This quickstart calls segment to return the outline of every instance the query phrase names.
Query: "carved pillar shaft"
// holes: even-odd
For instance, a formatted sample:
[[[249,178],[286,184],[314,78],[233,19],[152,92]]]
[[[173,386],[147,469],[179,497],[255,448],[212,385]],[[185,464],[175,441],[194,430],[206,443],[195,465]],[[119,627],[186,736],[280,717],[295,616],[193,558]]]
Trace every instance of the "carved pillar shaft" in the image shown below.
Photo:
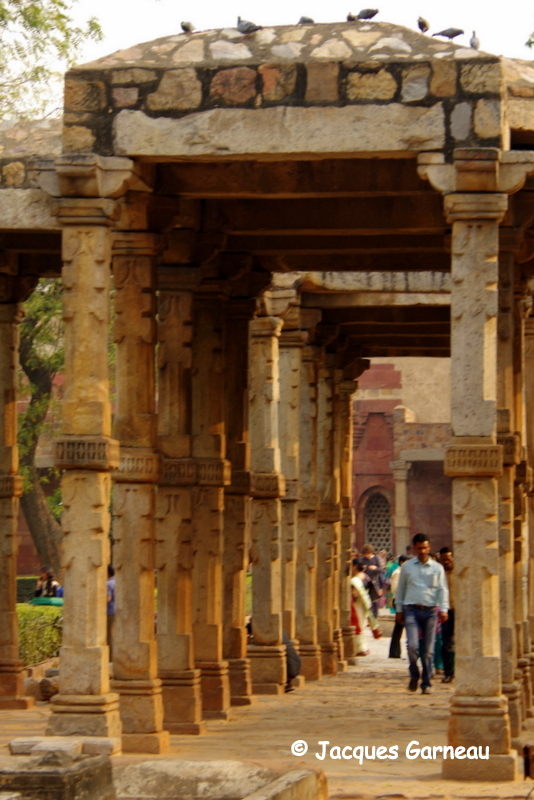
[[[17,612],[16,607],[17,539],[19,498],[22,493],[22,478],[18,476],[17,420],[16,397],[18,374],[18,324],[20,320],[20,310],[16,304],[1,304],[0,309],[0,412],[2,423],[0,427],[0,708],[27,708],[33,705],[34,699],[24,697],[23,676],[23,666],[19,657]]]
[[[532,469],[534,465],[534,317],[530,316],[525,321],[525,404],[526,438],[527,466]],[[528,614],[531,640],[534,640],[534,495],[530,491],[528,499],[529,563],[529,578],[528,599],[529,607]]]
[[[56,465],[65,471],[62,481],[65,590],[63,641],[61,656],[60,693],[54,697],[47,733],[55,735],[82,734],[120,738],[121,732],[117,694],[109,691],[109,652],[106,643],[106,586],[109,557],[109,507],[111,482],[109,471],[119,466],[118,443],[110,438],[110,412],[108,382],[108,342],[111,236],[107,226],[114,204],[110,201],[93,200],[69,201],[61,205],[60,220],[67,225],[63,232],[63,268],[65,340],[65,389],[62,407],[63,435],[56,443]],[[75,216],[69,214],[71,204],[77,204]],[[76,218],[84,221],[76,226]]]
[[[296,635],[299,641],[302,669],[302,673],[307,680],[317,680],[322,676],[321,656],[317,635],[317,510],[318,506],[317,485],[317,369],[318,347],[306,346],[302,352],[300,392],[299,454],[300,476],[300,491],[298,529],[297,585],[296,602]]]
[[[249,705],[253,702],[250,661],[247,657],[247,632],[245,626],[246,579],[251,539],[250,452],[248,428],[248,326],[253,310],[249,301],[239,302],[234,301],[227,304],[225,348],[225,419],[227,442],[227,455],[232,467],[232,483],[225,487],[224,544],[223,572],[224,578],[223,655],[229,666],[231,705]]]
[[[445,197],[446,218],[452,223],[451,363],[452,391],[451,419],[454,439],[446,454],[445,473],[453,477],[453,538],[455,558],[456,638],[455,694],[452,699],[448,738],[452,746],[489,746],[491,759],[485,766],[505,780],[516,775],[516,757],[511,751],[508,702],[501,689],[499,617],[498,511],[497,478],[502,472],[502,449],[496,445],[497,349],[496,327],[498,306],[498,279],[499,223],[507,207],[507,197],[500,194],[452,194]],[[444,775],[469,779],[480,775],[474,761],[461,762],[462,767],[444,760]],[[478,613],[479,607],[485,609],[483,616]]]
[[[165,728],[175,734],[200,734],[206,729],[202,718],[200,672],[194,665],[192,614],[192,579],[193,557],[192,530],[192,476],[195,472],[191,456],[191,389],[192,292],[169,288],[159,293],[158,408],[158,449],[163,455],[163,468],[157,494],[156,511],[156,565],[158,569],[158,612],[157,635],[159,674],[162,681]]]
[[[281,519],[281,503],[279,498],[285,493],[285,482],[281,470],[278,417],[279,387],[278,339],[283,322],[275,317],[261,317],[250,321],[249,360],[249,413],[252,483],[252,535],[253,599],[252,629],[255,643],[248,648],[254,693],[277,694],[282,693],[286,680],[285,647],[282,643]]]
[[[395,494],[394,535],[394,546],[395,552],[406,552],[406,547],[411,544],[411,531],[409,509],[408,479],[411,466],[411,462],[399,461],[395,461],[390,464],[393,471]]]
[[[115,293],[115,313],[114,336],[116,344],[117,395],[114,433],[121,446],[120,468],[117,474],[113,500],[114,521],[115,612],[116,616],[113,649],[114,680],[111,687],[119,693],[123,735],[123,751],[160,753],[169,746],[169,733],[163,730],[162,684],[157,674],[157,658],[154,628],[155,506],[155,484],[159,476],[159,459],[156,453],[155,380],[155,253],[157,242],[151,234],[121,233],[115,237],[113,266]]]
[[[344,656],[349,662],[356,657],[355,633],[354,628],[351,624],[351,589],[350,585],[351,573],[352,533],[354,522],[354,513],[351,502],[352,498],[352,441],[353,437],[352,414],[353,397],[357,384],[353,380],[341,382],[339,386],[339,407],[338,416],[340,432],[340,449],[341,453],[340,476],[342,514],[341,521],[341,546],[339,588],[340,626],[342,631],[344,647]]]

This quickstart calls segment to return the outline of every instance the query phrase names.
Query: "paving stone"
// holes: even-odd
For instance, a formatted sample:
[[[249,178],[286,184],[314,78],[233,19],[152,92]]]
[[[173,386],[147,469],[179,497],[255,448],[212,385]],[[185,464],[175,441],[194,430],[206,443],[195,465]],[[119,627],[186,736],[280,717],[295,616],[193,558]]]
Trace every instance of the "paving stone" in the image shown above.
[[[311,56],[317,58],[330,58],[343,60],[350,57],[353,53],[346,43],[338,39],[329,39],[311,52]]]
[[[81,756],[72,758],[65,753],[59,751],[47,753],[39,758],[13,759],[13,763],[8,766],[4,764],[0,770],[0,790],[19,792],[23,800],[97,800],[115,800],[116,796],[112,781],[111,764],[109,758],[102,756],[92,758]]]
[[[165,73],[156,91],[147,97],[147,108],[152,111],[173,110],[185,110],[197,108],[200,104],[202,99],[202,85],[193,68],[186,68],[177,70],[171,70]]]
[[[277,102],[292,94],[296,84],[297,70],[295,65],[282,66],[270,64],[266,64],[259,67],[258,71],[262,77],[263,81],[263,87],[262,94],[264,99],[271,102]]]
[[[229,106],[242,104],[256,95],[256,84],[257,74],[255,70],[247,67],[238,67],[225,70],[222,70],[215,74],[211,82],[210,91],[210,96],[217,100],[222,100],[225,104]]]
[[[336,102],[338,99],[338,81],[339,67],[337,63],[315,63],[311,62],[306,65],[307,77],[305,100],[311,103],[325,103]]]
[[[223,40],[213,42],[209,46],[210,52],[212,59],[218,59],[241,60],[251,58],[252,54],[248,47],[244,44],[240,43],[234,43]]]
[[[363,74],[355,72],[348,75],[347,82],[347,96],[349,100],[366,99],[388,100],[392,98],[397,90],[397,84],[393,76],[385,70],[382,69],[375,73],[367,73]]]
[[[271,52],[275,57],[291,59],[299,57],[304,45],[294,42],[290,42],[280,45],[276,45],[271,48]]]
[[[204,43],[200,38],[189,42],[174,52],[172,56],[172,61],[176,63],[191,62],[196,62],[204,60]]]

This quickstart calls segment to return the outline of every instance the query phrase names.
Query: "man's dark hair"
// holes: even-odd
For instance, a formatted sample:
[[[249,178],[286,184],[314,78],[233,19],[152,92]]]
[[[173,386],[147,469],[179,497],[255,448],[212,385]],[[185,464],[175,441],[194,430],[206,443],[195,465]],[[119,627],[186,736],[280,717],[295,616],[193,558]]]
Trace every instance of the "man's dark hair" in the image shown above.
[[[399,565],[404,563],[409,560],[411,560],[409,556],[405,554],[401,554],[399,557],[398,561]]]
[[[417,533],[413,538],[413,544],[414,546],[419,543],[422,543],[430,541],[429,540],[427,535],[422,533]]]
[[[440,554],[451,553],[452,555],[452,549],[448,546],[443,546],[439,551]]]
[[[356,557],[352,559],[352,566],[357,566],[359,559],[360,558]]]

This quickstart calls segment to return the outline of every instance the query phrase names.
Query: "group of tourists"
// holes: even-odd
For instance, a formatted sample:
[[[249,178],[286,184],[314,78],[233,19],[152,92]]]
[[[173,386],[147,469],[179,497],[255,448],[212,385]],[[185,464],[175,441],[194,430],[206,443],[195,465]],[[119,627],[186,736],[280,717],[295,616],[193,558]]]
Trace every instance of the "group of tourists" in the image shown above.
[[[454,677],[454,561],[451,549],[445,546],[437,553],[433,553],[427,536],[421,532],[413,537],[413,546],[407,547],[407,552],[397,557],[380,552],[376,556],[372,544],[363,545],[360,557],[353,553],[352,568],[352,606],[351,623],[356,631],[356,656],[365,656],[369,653],[365,631],[367,623],[376,639],[382,636],[378,620],[378,609],[387,605],[396,616],[389,652],[389,658],[401,658],[400,639],[405,628],[406,634],[410,677],[408,689],[415,693],[420,683],[422,694],[431,694],[431,678],[440,671],[443,683],[450,683]]]

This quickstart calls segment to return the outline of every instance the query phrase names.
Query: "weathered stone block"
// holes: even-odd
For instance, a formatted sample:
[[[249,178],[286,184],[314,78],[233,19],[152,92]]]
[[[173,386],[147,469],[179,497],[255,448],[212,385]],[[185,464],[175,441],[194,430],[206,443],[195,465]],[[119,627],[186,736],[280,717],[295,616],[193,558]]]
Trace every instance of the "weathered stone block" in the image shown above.
[[[393,76],[384,69],[376,73],[350,73],[347,80],[347,96],[349,100],[354,100],[381,99],[385,100],[393,98],[397,90],[397,85]]]
[[[499,136],[501,132],[501,106],[499,100],[490,100],[482,99],[477,102],[474,115],[474,127],[476,134],[482,138],[490,138]]]
[[[257,75],[256,71],[248,67],[238,67],[219,71],[212,79],[210,89],[210,98],[221,101],[226,105],[231,106],[243,104],[252,98],[256,96],[256,81]]]
[[[502,454],[502,448],[497,445],[452,445],[446,449],[444,468],[444,474],[455,477],[480,476],[497,476],[502,474],[503,467]]]
[[[134,106],[138,100],[139,92],[137,87],[117,87],[112,90],[113,103],[116,108],[121,108]]]
[[[22,800],[48,800],[52,797],[57,800],[115,800],[116,796],[112,780],[111,763],[108,756],[91,757],[78,756],[73,758],[62,752],[51,752],[37,759],[14,760],[13,766],[0,769],[0,790],[8,790],[20,793]]]
[[[148,95],[147,102],[147,108],[152,111],[179,110],[186,110],[196,108],[200,105],[202,98],[202,85],[197,77],[196,72],[192,67],[183,69],[171,70],[165,73],[156,92]]]
[[[92,152],[95,141],[95,136],[90,128],[74,125],[64,127],[63,136],[63,150],[65,153],[78,152]]]
[[[295,65],[283,66],[277,66],[270,64],[266,64],[259,67],[258,71],[262,77],[263,81],[263,88],[262,95],[265,100],[271,102],[277,102],[292,94],[295,88],[296,83],[297,71]]]
[[[111,82],[114,84],[139,84],[154,81],[157,79],[157,73],[152,70],[148,70],[137,68],[133,68],[131,69],[119,70],[112,72]]]
[[[404,102],[411,102],[424,99],[428,93],[429,88],[430,68],[427,64],[422,64],[403,70],[402,83],[402,92],[401,97]]]
[[[99,111],[103,110],[107,107],[106,90],[105,84],[100,81],[78,81],[67,79],[65,82],[64,97],[64,110],[77,112],[84,111]]]
[[[455,62],[441,60],[443,61],[437,61],[432,64],[432,76],[430,84],[430,93],[437,97],[449,97],[454,95],[456,91],[457,69]]]
[[[316,63],[312,62],[307,64],[307,80],[305,100],[312,103],[328,103],[338,101],[338,80],[339,68],[338,64],[329,62],[323,63]]]
[[[464,102],[456,105],[451,114],[451,133],[454,139],[458,141],[462,141],[468,138],[471,132],[472,120],[472,108],[470,103]]]
[[[497,63],[492,64],[474,63],[461,66],[460,81],[462,88],[466,91],[479,94],[492,93],[498,94],[502,91],[503,77],[501,65]]]
[[[19,161],[15,161],[5,165],[2,169],[2,184],[9,187],[19,187],[23,185],[25,180],[25,168],[23,163]]]

